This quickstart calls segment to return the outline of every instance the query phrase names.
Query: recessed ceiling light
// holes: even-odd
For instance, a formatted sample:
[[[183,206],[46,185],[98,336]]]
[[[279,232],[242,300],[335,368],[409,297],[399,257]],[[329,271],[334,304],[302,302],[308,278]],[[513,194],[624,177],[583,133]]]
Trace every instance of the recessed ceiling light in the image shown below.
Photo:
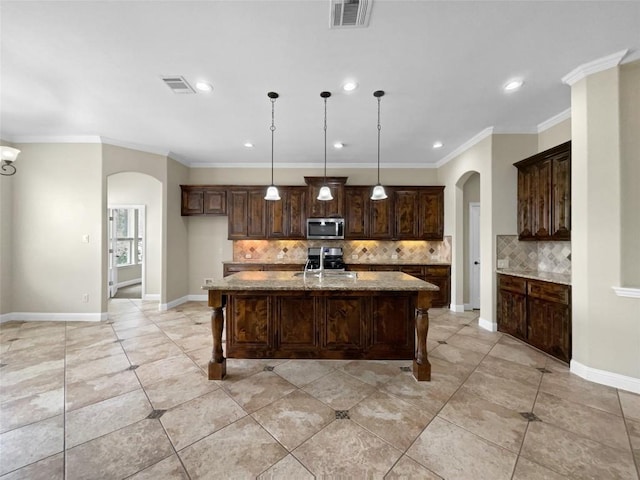
[[[504,87],[504,90],[508,92],[517,90],[522,86],[524,82],[523,81],[519,79],[509,81]]]
[[[213,90],[213,86],[209,83],[202,81],[200,81],[196,83],[196,88],[201,91],[208,92]]]
[[[433,143],[433,147],[434,149],[438,149],[443,147],[443,143],[441,141],[437,141]]]
[[[354,90],[358,87],[358,83],[354,81],[347,81],[342,85],[342,89],[346,92],[350,92]]]
[[[249,142],[245,142],[244,145],[244,147],[248,148],[252,148],[254,147],[253,143]]]
[[[335,149],[342,149],[344,146],[344,144],[340,142],[335,142],[337,143],[333,143],[335,144],[333,145]]]

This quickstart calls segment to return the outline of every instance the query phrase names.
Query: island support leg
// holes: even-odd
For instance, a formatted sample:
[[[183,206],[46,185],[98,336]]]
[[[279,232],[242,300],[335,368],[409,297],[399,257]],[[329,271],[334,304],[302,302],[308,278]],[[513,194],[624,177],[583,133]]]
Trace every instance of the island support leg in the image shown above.
[[[431,301],[429,292],[420,292],[418,300],[418,305],[416,309],[416,315],[415,319],[417,339],[417,346],[416,357],[413,363],[413,374],[417,381],[431,381],[431,365],[428,360],[426,342],[429,324],[428,311]]]
[[[222,380],[226,374],[226,359],[223,355],[222,342],[222,335],[224,319],[224,315],[222,305],[220,292],[213,291],[209,291],[209,305],[212,309],[211,320],[211,328],[213,344],[212,353],[212,357],[208,365],[208,380]]]

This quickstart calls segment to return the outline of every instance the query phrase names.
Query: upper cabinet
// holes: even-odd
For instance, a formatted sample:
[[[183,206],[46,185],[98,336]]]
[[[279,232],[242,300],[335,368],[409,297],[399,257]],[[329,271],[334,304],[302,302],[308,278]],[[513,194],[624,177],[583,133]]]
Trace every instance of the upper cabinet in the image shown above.
[[[282,199],[278,201],[267,201],[267,238],[298,239],[302,239],[306,238],[305,211],[306,205],[307,187],[300,187],[293,186],[289,187],[279,187],[279,193]]]
[[[404,187],[400,189],[396,187],[393,192],[395,223],[395,234],[393,238],[409,240],[442,240],[444,233],[444,186],[434,186],[432,187]]]
[[[320,189],[325,183],[325,177],[305,177],[305,182],[308,186],[307,205],[307,209],[306,213],[308,218],[319,218],[340,217],[344,216],[344,193],[347,177],[326,177],[326,184],[330,189],[334,200],[326,201],[317,200]]]
[[[182,200],[181,201],[182,216],[203,215],[227,215],[227,188],[223,186],[193,185],[181,185]]]
[[[442,240],[444,221],[444,186],[386,186],[388,198],[383,200],[370,200],[372,186],[345,186],[346,177],[327,177],[327,185],[331,188],[334,199],[330,201],[319,201],[316,196],[324,182],[323,177],[305,177],[308,186],[278,186],[281,201],[264,201],[266,186],[228,186],[182,185],[182,215],[228,215],[228,238],[232,240],[247,239],[306,239],[306,218],[345,217],[345,239],[380,240]]]
[[[264,239],[266,236],[266,200],[264,200],[265,192],[265,187],[258,187],[244,188],[241,187],[237,188],[231,188],[228,192],[229,198],[228,239]]]
[[[513,164],[518,168],[518,231],[520,240],[570,240],[571,194],[571,143],[570,141]]]
[[[347,186],[345,189],[345,237],[349,239],[392,239],[394,231],[393,226],[392,200],[388,199],[375,201],[370,199],[372,187],[368,186]]]

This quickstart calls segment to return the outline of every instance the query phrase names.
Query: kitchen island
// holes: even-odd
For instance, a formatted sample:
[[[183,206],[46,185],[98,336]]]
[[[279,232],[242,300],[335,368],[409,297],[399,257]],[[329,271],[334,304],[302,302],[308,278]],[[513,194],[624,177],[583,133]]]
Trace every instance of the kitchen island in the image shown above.
[[[430,380],[431,369],[426,352],[426,339],[428,331],[428,309],[431,305],[431,294],[438,290],[437,286],[401,272],[337,272],[309,273],[285,271],[248,271],[234,274],[203,286],[208,292],[208,304],[212,309],[211,322],[213,342],[213,351],[208,370],[208,378],[222,380],[226,374],[226,359],[223,354],[222,335],[226,319],[226,355],[231,358],[303,358],[326,359],[413,359],[413,373],[417,380]]]

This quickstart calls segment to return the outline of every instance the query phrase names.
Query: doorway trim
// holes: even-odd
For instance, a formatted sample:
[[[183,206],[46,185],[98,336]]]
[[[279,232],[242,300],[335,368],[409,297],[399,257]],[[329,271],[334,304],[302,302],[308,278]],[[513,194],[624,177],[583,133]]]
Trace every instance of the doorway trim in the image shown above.
[[[469,304],[465,306],[465,310],[469,310],[480,309],[480,221],[481,207],[480,202],[469,202],[469,250],[468,254],[469,264]]]
[[[146,271],[147,255],[146,251],[147,235],[146,210],[146,205],[136,204],[109,204],[107,208],[107,231],[110,232],[111,218],[111,211],[115,209],[135,209],[137,212],[139,220],[137,224],[142,223],[143,227],[142,244],[142,263],[140,264],[141,270],[141,299],[145,299],[146,285]],[[111,269],[108,267],[107,280],[107,299],[111,299],[111,285],[108,284],[111,279]],[[107,254],[110,258],[112,254],[110,251],[112,244],[111,234],[109,240],[107,243]],[[109,265],[111,261],[109,258]]]

